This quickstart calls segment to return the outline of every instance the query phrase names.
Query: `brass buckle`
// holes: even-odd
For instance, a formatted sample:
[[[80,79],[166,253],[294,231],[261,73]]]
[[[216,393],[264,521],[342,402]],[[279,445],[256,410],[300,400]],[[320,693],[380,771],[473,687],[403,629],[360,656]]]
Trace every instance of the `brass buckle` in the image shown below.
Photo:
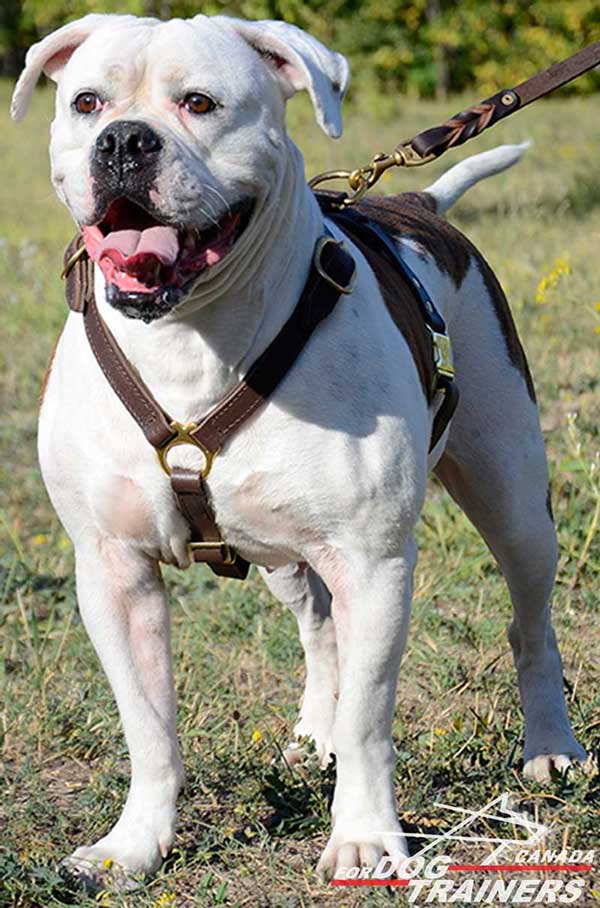
[[[201,479],[206,479],[210,473],[214,459],[220,450],[219,448],[213,451],[209,450],[198,440],[190,434],[198,427],[194,422],[182,424],[175,420],[170,423],[170,428],[177,433],[176,437],[166,442],[156,449],[159,462],[166,475],[171,476],[172,470],[167,460],[167,454],[174,447],[182,445],[193,445],[201,451],[205,459],[205,463],[200,472]]]
[[[356,265],[354,262],[354,269],[346,286],[345,287],[336,282],[325,270],[322,264],[321,259],[324,248],[330,243],[339,247],[345,248],[343,241],[335,239],[329,236],[323,236],[318,241],[315,250],[313,259],[314,265],[319,275],[338,291],[343,294],[350,295],[353,291],[355,286],[357,273]]]
[[[227,543],[221,540],[222,541],[213,541],[191,542],[188,543],[188,548],[191,553],[201,550],[220,551],[223,563],[227,565],[231,565],[235,563],[236,554]]]
[[[455,376],[455,372],[452,359],[452,353],[450,339],[448,335],[437,332],[428,326],[432,338],[434,354],[434,361],[437,374],[453,380]]]

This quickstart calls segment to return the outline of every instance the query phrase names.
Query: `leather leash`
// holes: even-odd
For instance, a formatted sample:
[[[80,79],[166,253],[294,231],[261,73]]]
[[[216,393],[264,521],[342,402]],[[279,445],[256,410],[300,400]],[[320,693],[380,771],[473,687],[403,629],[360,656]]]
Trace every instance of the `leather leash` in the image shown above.
[[[513,88],[504,90],[457,114],[443,125],[431,128],[420,133],[412,139],[410,144],[421,157],[432,155],[437,158],[449,148],[458,146],[497,122],[576,78],[600,63],[600,41],[597,41],[577,53],[522,82]]]
[[[350,190],[341,197],[340,206],[345,207],[358,202],[377,182],[385,171],[393,166],[406,167],[421,166],[437,158],[450,148],[460,145],[511,114],[564,85],[596,66],[600,63],[600,40],[573,55],[509,89],[505,89],[455,115],[444,124],[424,130],[409,140],[400,142],[390,154],[380,153],[375,155],[369,164],[352,170],[336,170],[319,173],[309,183],[312,189],[326,181],[341,179],[348,181]]]

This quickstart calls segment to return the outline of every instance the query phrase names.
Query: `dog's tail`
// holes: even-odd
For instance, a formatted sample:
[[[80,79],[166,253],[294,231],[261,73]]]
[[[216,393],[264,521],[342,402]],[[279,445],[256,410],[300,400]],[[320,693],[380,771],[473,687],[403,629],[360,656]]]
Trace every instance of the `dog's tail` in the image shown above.
[[[502,145],[490,150],[470,157],[454,166],[423,191],[435,201],[435,210],[439,215],[448,209],[472,186],[481,180],[491,176],[511,167],[521,159],[532,142],[526,142],[515,145]]]

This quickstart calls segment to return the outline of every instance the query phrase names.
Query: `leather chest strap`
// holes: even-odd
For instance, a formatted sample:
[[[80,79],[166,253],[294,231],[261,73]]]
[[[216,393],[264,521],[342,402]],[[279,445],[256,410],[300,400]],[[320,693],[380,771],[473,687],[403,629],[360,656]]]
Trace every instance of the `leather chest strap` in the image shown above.
[[[91,348],[98,363],[113,390],[133,417],[150,443],[157,449],[174,438],[176,434],[171,427],[172,419],[155,400],[145,384],[126,358],[117,342],[98,312],[92,292],[83,311],[86,334]]]
[[[195,562],[207,563],[215,574],[236,579],[245,579],[249,569],[249,563],[223,541],[214,517],[206,484],[198,472],[187,468],[174,467],[171,473],[171,485],[181,512],[191,528],[191,538],[189,544],[189,552],[191,559]]]
[[[217,451],[234,431],[262,405],[283,379],[298,357],[318,324],[332,312],[341,295],[352,291],[356,268],[354,260],[342,245],[328,235],[318,241],[309,275],[300,298],[293,312],[276,337],[251,367],[243,380],[204,417],[190,435],[209,451]]]
[[[67,300],[72,311],[83,312],[85,330],[93,353],[108,382],[156,451],[163,469],[169,474],[178,505],[191,528],[190,554],[193,560],[206,562],[216,574],[243,579],[250,565],[222,540],[213,514],[206,482],[214,458],[223,444],[268,398],[293,365],[317,325],[332,312],[341,294],[351,292],[356,270],[353,257],[328,234],[318,241],[308,278],[294,311],[279,333],[239,383],[198,422],[183,426],[174,420],[156,401],[142,379],[129,362],[97,310],[93,289],[93,268],[85,252],[79,254],[81,239],[76,237],[66,252]],[[201,471],[170,467],[166,456],[170,447],[180,444],[196,445],[202,452],[206,461]]]

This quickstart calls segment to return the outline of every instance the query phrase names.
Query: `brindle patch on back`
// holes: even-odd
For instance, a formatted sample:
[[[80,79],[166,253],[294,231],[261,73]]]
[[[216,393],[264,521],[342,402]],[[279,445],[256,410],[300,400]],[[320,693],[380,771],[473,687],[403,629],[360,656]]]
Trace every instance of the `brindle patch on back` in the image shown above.
[[[434,214],[435,200],[425,192],[419,193],[405,193],[397,196],[368,198],[359,203],[358,208],[367,216],[378,222],[385,230],[402,238],[409,238],[419,244],[435,261],[440,271],[449,275],[458,289],[461,285],[472,263],[476,263],[485,283],[504,339],[509,360],[524,378],[531,401],[536,402],[535,390],[527,362],[506,297],[490,266],[472,243],[455,228]]]
[[[422,191],[418,192],[403,192],[400,197],[402,200],[403,204],[410,205],[414,207],[418,207],[420,206],[433,213],[437,213],[437,203],[435,197],[426,191]]]
[[[374,197],[362,200],[357,207],[367,216],[378,222],[385,230],[416,242],[434,259],[440,271],[449,275],[456,287],[460,287],[470,267],[473,249],[462,235],[444,220],[434,214],[435,200],[426,193],[406,193],[398,196],[382,197]]]

